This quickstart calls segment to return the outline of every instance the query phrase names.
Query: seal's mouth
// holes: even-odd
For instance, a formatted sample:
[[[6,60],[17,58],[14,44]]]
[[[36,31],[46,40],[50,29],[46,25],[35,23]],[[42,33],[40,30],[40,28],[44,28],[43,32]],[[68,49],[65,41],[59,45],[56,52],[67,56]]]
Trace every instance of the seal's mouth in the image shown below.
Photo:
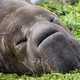
[[[52,30],[50,31],[46,31],[46,34],[44,31],[43,35],[42,35],[39,37],[38,38],[37,46],[39,46],[41,43],[52,35],[54,34],[54,35],[59,32],[56,30]]]
[[[65,29],[61,26],[60,25],[47,22],[36,22],[38,23],[34,24],[31,30],[32,32],[31,31],[32,39],[36,44],[39,48],[39,45],[49,38],[50,38],[50,37],[52,34],[55,38],[55,34],[56,35],[59,33],[63,34],[64,35],[64,34],[68,36],[68,35]],[[64,32],[65,33],[63,33],[63,32]]]
[[[46,21],[42,22],[38,22],[33,25],[31,29],[31,33],[32,37],[31,35],[32,38],[31,38],[34,43],[35,43],[38,48],[40,44],[46,40],[48,39],[46,38],[48,38],[52,35],[54,35],[59,32],[61,32],[56,28],[56,24],[50,23]]]

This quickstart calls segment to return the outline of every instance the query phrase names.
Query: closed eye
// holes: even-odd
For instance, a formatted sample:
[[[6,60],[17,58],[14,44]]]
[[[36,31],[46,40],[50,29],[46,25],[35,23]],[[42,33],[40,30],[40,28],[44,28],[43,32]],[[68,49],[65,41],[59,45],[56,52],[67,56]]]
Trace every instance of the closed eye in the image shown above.
[[[22,43],[27,42],[27,38],[25,37],[23,38],[18,41],[17,41],[16,45],[18,45]]]

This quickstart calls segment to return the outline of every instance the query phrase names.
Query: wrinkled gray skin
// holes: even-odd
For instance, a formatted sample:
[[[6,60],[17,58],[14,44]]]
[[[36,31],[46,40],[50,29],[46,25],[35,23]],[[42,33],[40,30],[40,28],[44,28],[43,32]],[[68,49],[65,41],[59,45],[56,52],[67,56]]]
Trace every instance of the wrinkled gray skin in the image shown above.
[[[65,73],[80,67],[80,46],[78,42],[76,41],[75,40],[70,32],[61,25],[59,23],[57,16],[46,10],[39,7],[37,7],[24,1],[14,0],[0,0],[0,72],[8,73],[29,74],[34,74],[38,73],[39,74],[43,73],[52,72],[52,71]]]

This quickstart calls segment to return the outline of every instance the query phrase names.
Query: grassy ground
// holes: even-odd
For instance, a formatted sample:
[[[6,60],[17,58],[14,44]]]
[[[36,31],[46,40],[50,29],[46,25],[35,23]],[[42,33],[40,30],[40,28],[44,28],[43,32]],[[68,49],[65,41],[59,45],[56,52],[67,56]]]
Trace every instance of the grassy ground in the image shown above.
[[[15,74],[4,74],[0,73],[0,80],[80,80],[80,73],[79,72],[75,72],[73,73],[61,74],[57,73],[47,74],[45,76],[45,74],[40,77],[37,76],[33,77],[25,75],[19,76]]]

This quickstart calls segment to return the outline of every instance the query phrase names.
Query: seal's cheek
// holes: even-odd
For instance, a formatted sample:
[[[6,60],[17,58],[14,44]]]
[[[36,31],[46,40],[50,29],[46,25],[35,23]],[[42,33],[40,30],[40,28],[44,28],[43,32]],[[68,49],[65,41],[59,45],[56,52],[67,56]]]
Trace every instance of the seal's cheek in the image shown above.
[[[54,70],[60,72],[67,72],[74,69],[78,67],[78,59],[76,55],[76,52],[78,53],[78,51],[76,51],[76,49],[77,48],[76,45],[74,45],[75,42],[72,42],[72,40],[66,37],[63,33],[60,32],[58,33],[53,34],[43,41],[39,46],[40,53],[41,52],[45,55],[44,58],[46,55],[46,60],[49,65],[49,68],[50,66],[51,70]],[[73,48],[72,44],[73,45],[75,46]]]

